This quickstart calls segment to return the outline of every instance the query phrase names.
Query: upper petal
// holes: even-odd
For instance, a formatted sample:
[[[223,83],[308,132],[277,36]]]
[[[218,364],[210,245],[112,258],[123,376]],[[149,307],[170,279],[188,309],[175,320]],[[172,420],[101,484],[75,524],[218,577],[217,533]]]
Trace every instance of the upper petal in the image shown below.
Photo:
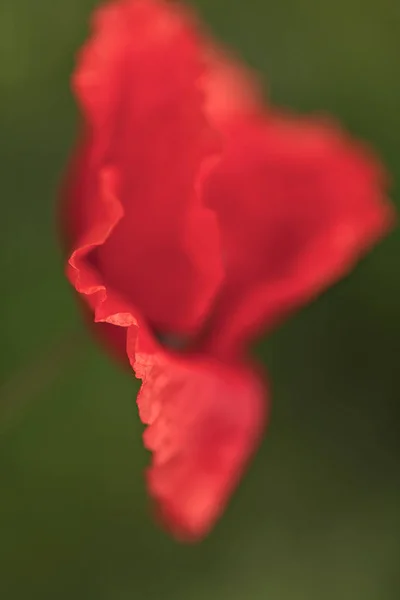
[[[226,130],[227,143],[222,159],[203,181],[203,192],[210,206],[217,212],[222,232],[223,255],[227,271],[227,283],[217,300],[203,342],[208,349],[221,354],[238,352],[240,345],[261,330],[268,329],[281,317],[316,295],[347,272],[364,252],[386,232],[392,220],[392,210],[385,197],[387,182],[382,167],[370,151],[351,139],[331,122],[271,114],[263,118],[246,119],[229,125]]]
[[[203,357],[186,357],[160,352],[142,328],[138,338],[132,327],[128,332],[128,353],[137,376],[143,380],[138,402],[140,417],[147,426],[144,435],[144,443],[152,453],[151,465],[147,473],[148,489],[156,504],[157,511],[165,526],[180,538],[188,540],[198,539],[207,533],[222,512],[248,461],[259,441],[264,426],[267,409],[265,398],[265,390],[257,376],[249,369],[238,365],[226,366]]]
[[[208,117],[224,139],[226,125],[237,120],[261,114],[264,108],[264,91],[261,86],[258,77],[246,66],[241,63],[239,59],[230,52],[217,46],[210,41],[205,49],[204,58],[206,67],[201,78],[201,85],[205,94],[205,110]]]
[[[202,42],[190,17],[174,4],[160,0],[119,0],[105,5],[96,12],[93,21],[93,35],[81,52],[73,80],[74,89],[84,117],[84,130],[66,204],[68,233],[72,241],[72,254],[81,256],[81,270],[85,259],[88,271],[96,270],[104,288],[124,302],[136,306],[156,330],[188,333],[199,326],[220,284],[223,275],[220,253],[218,226],[213,212],[202,204],[196,192],[202,165],[219,151],[218,136],[206,118],[200,79],[204,67]],[[111,164],[118,178],[118,200],[122,213],[99,244],[82,247],[82,240],[91,233],[101,199],[100,173]]]

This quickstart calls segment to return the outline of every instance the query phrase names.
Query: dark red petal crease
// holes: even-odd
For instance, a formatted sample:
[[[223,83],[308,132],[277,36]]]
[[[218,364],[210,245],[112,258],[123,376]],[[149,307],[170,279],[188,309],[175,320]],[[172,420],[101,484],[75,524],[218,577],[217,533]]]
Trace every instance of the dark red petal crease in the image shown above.
[[[72,252],[68,265],[68,276],[77,291],[85,297],[94,314],[95,321],[104,321],[125,327],[137,323],[134,308],[113,290],[107,290],[100,274],[91,264],[88,258],[94,249],[103,244],[119,221],[123,216],[123,209],[117,197],[117,189],[118,177],[116,171],[111,167],[105,167],[99,173],[99,181],[97,195],[97,201],[92,208],[90,225],[77,243],[77,249]]]
[[[140,351],[144,340],[137,339],[132,327],[128,332],[128,353],[137,376],[143,381],[138,398],[138,406],[141,419],[147,426],[144,435],[145,446],[152,452],[151,465],[146,473],[149,491],[156,504],[156,510],[166,527],[181,539],[195,540],[205,535],[222,512],[247,463],[257,446],[266,421],[267,403],[265,387],[254,372],[242,366],[225,366],[206,357],[187,357],[151,351],[151,344],[147,346],[150,351]]]

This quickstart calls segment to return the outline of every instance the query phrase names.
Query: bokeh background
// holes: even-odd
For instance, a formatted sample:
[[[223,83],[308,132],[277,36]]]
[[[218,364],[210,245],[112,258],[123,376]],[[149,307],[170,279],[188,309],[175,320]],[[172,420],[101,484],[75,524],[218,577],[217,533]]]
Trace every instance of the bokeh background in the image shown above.
[[[268,369],[273,383],[273,410],[269,430],[261,450],[218,526],[202,544],[188,547],[177,544],[156,527],[149,516],[141,472],[148,459],[141,443],[141,427],[135,409],[136,380],[111,362],[86,334],[64,276],[54,221],[57,184],[75,133],[76,111],[68,86],[75,53],[86,35],[88,16],[96,0],[2,0],[0,7],[0,168],[1,172],[0,419],[0,597],[5,600],[206,600],[397,600],[400,596],[400,535],[399,418],[400,380],[400,237],[396,231],[362,262],[354,273],[253,349]],[[340,118],[350,131],[375,144],[393,176],[393,198],[399,203],[400,159],[400,5],[398,0],[248,0],[198,0],[195,4],[214,32],[262,73],[270,100],[300,112],[328,111]]]

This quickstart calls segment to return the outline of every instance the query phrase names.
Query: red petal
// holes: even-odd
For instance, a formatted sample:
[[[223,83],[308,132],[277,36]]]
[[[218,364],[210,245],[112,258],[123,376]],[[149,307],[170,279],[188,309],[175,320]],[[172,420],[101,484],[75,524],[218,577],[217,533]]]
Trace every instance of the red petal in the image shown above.
[[[205,94],[205,109],[208,117],[218,129],[222,130],[223,135],[226,123],[248,116],[260,113],[263,109],[263,93],[257,77],[235,57],[209,43],[205,56],[206,66],[201,79],[201,84]]]
[[[201,204],[195,193],[197,178],[204,160],[215,154],[217,147],[215,135],[205,118],[199,81],[202,71],[202,49],[192,23],[175,5],[161,1],[141,0],[119,0],[100,9],[95,16],[93,37],[83,50],[74,79],[74,87],[86,118],[90,134],[87,151],[90,157],[87,167],[95,179],[104,161],[111,161],[119,177],[119,199],[125,214],[91,256],[92,264],[98,270],[107,289],[112,289],[122,299],[138,307],[152,326],[163,331],[188,332],[199,326],[222,279],[218,227],[213,213]],[[98,201],[90,198],[97,189],[89,187],[88,193],[78,201],[91,206]]]
[[[91,168],[90,144],[82,140],[72,159],[62,189],[59,218],[64,245],[70,257],[67,268],[68,277],[82,297],[83,316],[99,339],[104,342],[111,352],[121,361],[127,364],[126,349],[126,325],[137,321],[138,311],[124,299],[120,298],[114,290],[106,288],[103,278],[93,261],[93,250],[104,242],[123,215],[123,208],[118,198],[118,174],[112,166],[104,166],[93,172]],[[116,327],[110,323],[120,324],[124,327]],[[125,317],[118,319],[117,315],[125,314]],[[96,322],[93,327],[93,316]]]
[[[153,348],[151,340],[143,338],[143,328],[138,341],[132,327],[128,332],[128,352],[137,375],[143,382],[138,401],[141,420],[148,426],[144,434],[144,442],[147,448],[152,451],[152,462],[147,474],[149,492],[156,502],[157,510],[167,528],[180,538],[188,540],[197,539],[206,534],[223,510],[229,497],[258,442],[264,425],[266,408],[264,398],[265,393],[259,380],[253,372],[242,367],[228,367],[204,358],[165,355]]]
[[[133,307],[115,292],[107,290],[101,277],[97,270],[88,259],[91,252],[97,247],[103,244],[123,215],[123,209],[118,199],[116,191],[117,187],[117,176],[115,170],[111,167],[104,167],[99,173],[99,187],[97,191],[97,201],[91,208],[90,225],[78,240],[77,247],[71,254],[68,264],[68,276],[77,291],[86,297],[88,303],[94,312],[96,321],[104,321],[125,327],[137,323]]]
[[[222,159],[203,181],[203,192],[210,206],[217,211],[222,231],[222,240],[228,281],[217,302],[213,318],[209,323],[208,349],[223,355],[238,351],[238,342],[245,342],[261,328],[269,328],[281,317],[316,295],[347,272],[364,252],[386,232],[391,221],[391,209],[385,199],[386,182],[380,165],[367,150],[351,140],[331,123],[272,116],[268,119],[252,119],[232,126],[227,133],[227,145]]]

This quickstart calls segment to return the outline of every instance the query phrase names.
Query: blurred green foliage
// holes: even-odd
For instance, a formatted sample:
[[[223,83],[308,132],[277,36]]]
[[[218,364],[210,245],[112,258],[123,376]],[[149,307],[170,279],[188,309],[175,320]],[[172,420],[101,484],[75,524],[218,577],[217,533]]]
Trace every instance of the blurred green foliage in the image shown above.
[[[149,517],[141,471],[148,460],[140,440],[142,429],[135,410],[136,380],[113,365],[85,334],[64,276],[54,223],[56,189],[75,132],[76,114],[68,83],[76,50],[86,36],[88,16],[95,0],[2,0],[0,11],[0,159],[2,194],[0,228],[2,293],[0,299],[1,338],[0,387],[0,597],[5,600],[112,600],[143,599],[198,600],[206,598],[239,600],[394,600],[400,597],[399,567],[400,551],[400,502],[398,417],[400,352],[400,238],[395,231],[348,278],[254,349],[269,371],[273,384],[273,410],[269,431],[261,450],[214,533],[199,546],[179,546],[155,526]],[[328,111],[339,117],[350,130],[376,146],[397,182],[400,178],[400,5],[397,0],[278,1],[199,0],[196,4],[214,32],[264,75],[270,100],[299,111]]]

